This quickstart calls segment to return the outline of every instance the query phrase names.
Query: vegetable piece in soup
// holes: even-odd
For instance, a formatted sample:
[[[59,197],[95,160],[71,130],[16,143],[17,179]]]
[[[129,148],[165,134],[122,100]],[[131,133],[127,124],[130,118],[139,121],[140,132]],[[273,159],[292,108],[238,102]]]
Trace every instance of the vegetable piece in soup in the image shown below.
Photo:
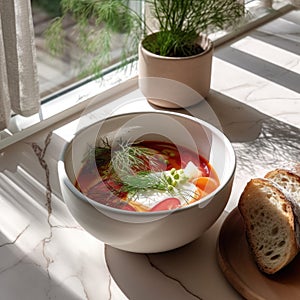
[[[201,199],[208,194],[214,191],[219,185],[219,180],[215,171],[208,161],[198,154],[184,147],[167,142],[155,141],[143,141],[132,144],[120,142],[113,148],[105,138],[100,146],[88,150],[83,166],[77,177],[75,185],[81,192],[91,199],[102,204],[115,208],[132,211],[147,212],[176,209],[186,206]]]

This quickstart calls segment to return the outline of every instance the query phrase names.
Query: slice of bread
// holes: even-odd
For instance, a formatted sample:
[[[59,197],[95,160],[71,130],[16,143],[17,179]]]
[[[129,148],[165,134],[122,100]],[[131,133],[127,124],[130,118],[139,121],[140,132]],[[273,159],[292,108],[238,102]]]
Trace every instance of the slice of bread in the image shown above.
[[[293,212],[293,205],[289,198],[289,195],[275,183],[268,179],[256,178],[248,182],[240,198],[238,207],[244,220],[246,235],[250,249],[257,264],[260,270],[268,274],[274,274],[292,261],[299,251],[295,229],[296,219]],[[276,181],[283,176],[276,176]]]

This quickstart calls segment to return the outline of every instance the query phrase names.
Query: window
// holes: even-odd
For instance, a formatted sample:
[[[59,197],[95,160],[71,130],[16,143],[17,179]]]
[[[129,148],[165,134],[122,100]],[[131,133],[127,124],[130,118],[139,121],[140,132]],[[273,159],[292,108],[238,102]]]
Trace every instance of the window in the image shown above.
[[[64,25],[67,33],[67,43],[70,47],[65,51],[63,56],[57,57],[51,56],[47,48],[43,34],[50,21],[60,11],[58,10],[60,0],[46,1],[48,0],[32,0],[32,6],[37,56],[38,69],[42,107],[40,113],[30,118],[24,118],[19,116],[15,116],[12,121],[10,128],[0,133],[0,149],[13,142],[37,130],[43,128],[42,121],[46,120],[51,123],[50,117],[55,122],[60,119],[66,117],[68,109],[77,105],[79,110],[81,109],[79,103],[98,93],[105,91],[109,87],[116,86],[126,79],[136,75],[128,70],[123,73],[116,71],[116,65],[120,56],[120,46],[119,42],[121,33],[116,33],[113,54],[114,58],[113,65],[107,67],[104,78],[100,81],[95,81],[88,77],[84,79],[78,76],[81,63],[79,50],[74,43],[73,36],[75,24],[72,19],[66,21]],[[230,36],[236,35],[268,19],[273,17],[288,8],[288,2],[283,0],[245,0],[245,4],[252,14],[248,24],[233,33],[221,32],[212,36],[218,46]],[[132,0],[132,4],[135,10],[141,13],[142,9],[143,1],[136,1]],[[22,129],[22,133],[18,132]]]
[[[41,97],[44,98],[64,88],[82,80],[82,76],[85,71],[86,66],[93,59],[87,55],[83,55],[82,50],[80,49],[76,40],[78,35],[78,27],[76,22],[71,16],[67,16],[63,23],[63,32],[65,36],[64,41],[64,49],[61,54],[54,56],[50,53],[45,36],[45,32],[50,25],[52,20],[56,17],[60,15],[60,0],[47,1],[43,0],[32,0],[32,7],[37,53],[37,59],[40,84],[40,89]],[[111,62],[104,67],[107,67],[116,64],[121,60],[121,55],[122,33],[123,28],[121,26],[116,31],[112,37],[112,41]],[[142,12],[142,1],[132,1],[131,7],[138,12]],[[91,32],[97,33],[97,29],[103,25],[96,25],[91,21],[89,25]]]

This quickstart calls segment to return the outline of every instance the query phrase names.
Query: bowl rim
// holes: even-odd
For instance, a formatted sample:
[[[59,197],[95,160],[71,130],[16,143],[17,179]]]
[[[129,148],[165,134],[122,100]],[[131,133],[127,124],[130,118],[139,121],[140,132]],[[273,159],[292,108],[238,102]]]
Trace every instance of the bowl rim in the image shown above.
[[[111,213],[116,213],[124,215],[137,217],[138,216],[144,217],[148,215],[151,216],[159,216],[169,214],[177,213],[181,211],[190,209],[196,206],[200,206],[201,203],[206,202],[211,198],[224,189],[227,184],[233,177],[236,169],[236,164],[237,164],[235,151],[228,137],[219,129],[206,121],[203,120],[196,117],[177,112],[169,111],[140,111],[134,112],[122,113],[103,118],[96,121],[91,124],[84,127],[77,131],[72,138],[72,139],[65,144],[58,160],[58,171],[61,175],[63,179],[62,179],[67,188],[80,199],[89,204],[99,209],[103,209]],[[79,191],[72,182],[67,174],[64,159],[67,151],[77,136],[95,124],[116,118],[132,115],[138,115],[141,114],[159,114],[179,117],[188,119],[194,122],[199,123],[211,131],[223,140],[225,146],[233,160],[233,164],[229,173],[223,184],[218,186],[215,190],[201,199],[202,202],[196,201],[186,206],[174,209],[150,212],[130,211],[112,207],[102,204],[88,197]]]

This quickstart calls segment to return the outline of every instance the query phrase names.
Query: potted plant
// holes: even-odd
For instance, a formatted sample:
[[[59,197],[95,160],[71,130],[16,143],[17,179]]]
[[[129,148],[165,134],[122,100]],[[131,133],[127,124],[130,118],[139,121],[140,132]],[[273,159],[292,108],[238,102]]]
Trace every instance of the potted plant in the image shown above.
[[[62,24],[64,17],[71,14],[78,24],[78,41],[85,52],[94,52],[96,55],[92,65],[96,66],[96,70],[103,67],[110,57],[112,34],[117,31],[122,35],[122,56],[126,59],[129,54],[137,53],[139,48],[139,70],[140,88],[150,102],[164,107],[184,107],[192,105],[200,99],[207,96],[210,88],[211,66],[213,47],[212,41],[207,38],[206,33],[222,29],[235,24],[245,15],[244,5],[238,0],[145,0],[147,11],[146,17],[142,17],[131,5],[135,1],[123,0],[84,0],[80,1],[62,0],[61,4],[62,16],[54,21],[47,34],[54,50],[60,45]],[[97,28],[92,34],[90,29],[91,19]],[[181,93],[185,86],[190,88],[190,94]],[[172,95],[168,95],[169,91],[176,92]]]

